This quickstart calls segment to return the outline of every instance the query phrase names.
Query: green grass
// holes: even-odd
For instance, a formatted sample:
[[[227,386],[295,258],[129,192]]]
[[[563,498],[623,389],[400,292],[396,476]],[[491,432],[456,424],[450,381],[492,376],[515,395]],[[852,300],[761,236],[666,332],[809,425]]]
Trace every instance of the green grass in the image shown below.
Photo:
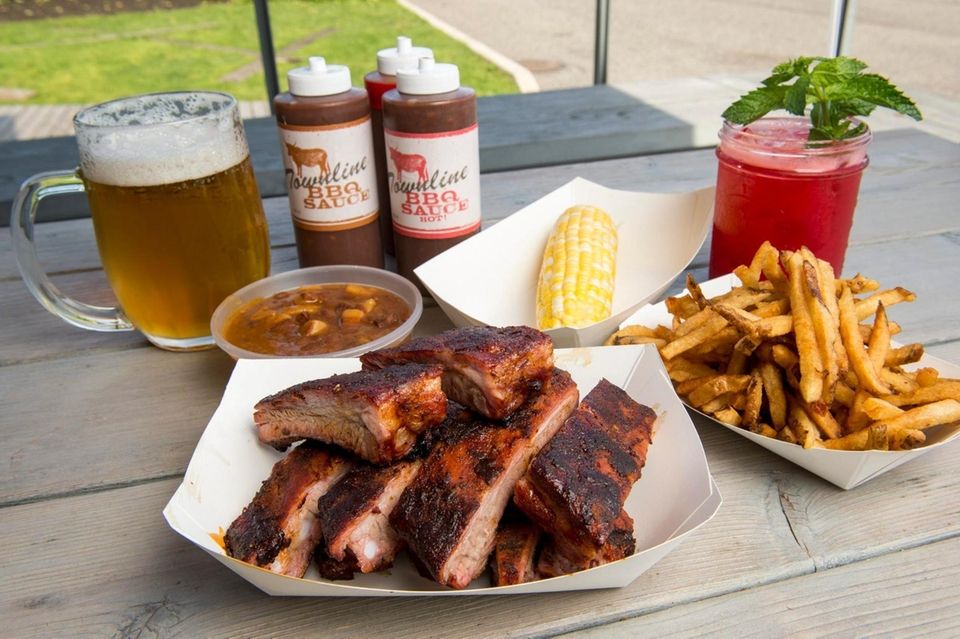
[[[209,89],[225,91],[245,100],[265,100],[264,78],[260,70],[239,81],[223,81],[223,76],[260,59],[253,6],[248,0],[235,0],[227,4],[206,4],[194,8],[0,23],[0,86],[30,89],[37,93],[25,103],[53,104],[92,103],[130,94],[177,89]],[[410,35],[417,45],[433,47],[437,60],[459,64],[463,84],[476,88],[480,96],[518,91],[513,77],[389,0],[275,0],[269,4],[276,53],[292,60],[278,62],[282,90],[286,89],[285,73],[292,67],[305,65],[308,55],[324,55],[329,62],[349,65],[354,85],[362,86],[362,76],[376,66],[376,50],[394,45],[396,35]],[[290,50],[286,47],[321,32],[326,33],[311,43]]]

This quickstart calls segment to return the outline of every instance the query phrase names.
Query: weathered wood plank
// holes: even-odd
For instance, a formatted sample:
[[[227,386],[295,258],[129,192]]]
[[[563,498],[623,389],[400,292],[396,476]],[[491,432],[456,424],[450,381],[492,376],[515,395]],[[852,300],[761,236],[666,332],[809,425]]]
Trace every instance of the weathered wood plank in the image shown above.
[[[687,149],[715,144],[715,140],[697,140],[695,124],[657,107],[618,87],[605,85],[599,86],[526,94],[503,95],[479,104],[481,151],[481,168],[490,171],[509,170],[526,167],[589,161],[600,157],[609,158]]]
[[[694,419],[716,478],[725,482],[735,477],[744,482],[757,481],[764,483],[791,525],[791,535],[820,569],[852,562],[950,537],[960,536],[960,501],[952,496],[960,482],[955,471],[958,444],[940,447],[853,490],[844,491],[697,415]],[[721,494],[727,495],[721,483]]]
[[[69,353],[75,353],[98,349],[120,350],[148,345],[147,340],[135,332],[94,332],[69,325],[44,309],[32,296],[21,280],[0,281],[0,308],[4,308],[4,321],[0,323],[0,368],[26,361],[61,357]],[[91,304],[112,306],[117,303],[102,270],[53,276],[52,281],[64,293]]]
[[[960,583],[960,539],[954,539],[776,583],[673,608],[611,624],[573,632],[562,637],[624,639],[642,636],[700,637],[729,636],[762,638],[804,636],[886,636],[907,637],[956,636],[960,631],[960,618],[957,614],[958,598],[955,584]]]
[[[960,362],[960,341],[951,341],[927,346],[925,350],[929,353],[936,356],[951,362]]]
[[[899,239],[895,242],[856,244],[849,248],[844,267],[845,274],[850,275],[859,271],[877,280],[885,287],[902,286],[918,294],[915,302],[896,305],[889,309],[890,317],[903,325],[903,333],[896,338],[900,341],[941,342],[960,339],[960,326],[949,318],[960,316],[960,296],[953,292],[960,280],[960,234],[945,233],[939,235]]]
[[[88,490],[106,485],[173,475],[182,471],[207,421],[216,407],[234,363],[219,349],[194,353],[172,354],[146,346],[120,352],[108,352],[43,362],[0,367],[0,392],[3,396],[4,453],[0,460],[0,481],[3,485],[0,503],[32,499],[50,494]]]

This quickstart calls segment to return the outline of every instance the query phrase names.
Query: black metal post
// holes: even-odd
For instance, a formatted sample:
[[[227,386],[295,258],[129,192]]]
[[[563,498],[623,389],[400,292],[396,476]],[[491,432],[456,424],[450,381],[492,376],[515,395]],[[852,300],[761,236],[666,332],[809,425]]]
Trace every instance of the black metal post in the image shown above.
[[[831,41],[831,56],[835,57],[845,53],[845,47],[847,30],[849,26],[848,21],[851,3],[846,0],[834,0],[833,7],[833,31]]]
[[[273,99],[279,92],[279,86],[272,35],[267,4],[267,0],[254,0],[253,4],[255,9],[262,64],[271,114],[274,112]]]
[[[595,43],[594,64],[594,85],[606,84],[607,80],[607,62],[609,27],[609,0],[597,0],[596,7]]]

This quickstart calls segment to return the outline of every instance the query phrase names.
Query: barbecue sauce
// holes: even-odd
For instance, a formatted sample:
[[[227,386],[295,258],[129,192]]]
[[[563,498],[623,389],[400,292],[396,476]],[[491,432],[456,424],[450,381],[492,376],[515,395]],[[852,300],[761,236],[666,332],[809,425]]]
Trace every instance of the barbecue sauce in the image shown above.
[[[382,111],[382,95],[396,86],[396,73],[398,69],[417,68],[419,59],[423,57],[433,58],[433,50],[423,47],[413,47],[410,37],[398,36],[396,48],[386,48],[377,52],[377,69],[367,74],[364,80],[370,103],[379,200],[381,240],[385,251],[391,255],[395,255],[388,179],[386,154],[384,141]]]
[[[384,265],[378,218],[380,214],[375,171],[370,108],[366,91],[351,87],[349,68],[338,65],[327,65],[322,57],[310,57],[310,67],[294,69],[287,75],[291,91],[276,96],[274,103],[280,134],[287,186],[300,266],[350,264],[380,267]]]
[[[480,187],[476,95],[473,89],[460,86],[458,69],[455,65],[436,63],[430,58],[422,58],[416,70],[397,70],[397,88],[383,95],[383,121],[393,228],[399,273],[422,287],[413,273],[414,268],[477,232],[480,227]]]

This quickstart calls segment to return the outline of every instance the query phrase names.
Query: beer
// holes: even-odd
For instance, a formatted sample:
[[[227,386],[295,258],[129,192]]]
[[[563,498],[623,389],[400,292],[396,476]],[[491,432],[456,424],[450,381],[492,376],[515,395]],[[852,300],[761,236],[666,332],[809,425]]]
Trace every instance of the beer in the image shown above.
[[[222,93],[171,93],[137,97],[103,104],[80,113],[75,120],[81,159],[80,172],[90,205],[98,247],[105,271],[125,317],[157,346],[179,350],[211,345],[209,321],[214,310],[227,295],[269,273],[269,242],[268,231],[235,99]]]
[[[99,250],[107,276],[125,314],[136,327],[153,338],[180,340],[210,335],[209,321],[214,310],[226,296],[245,285],[269,274],[269,248],[266,224],[249,157],[237,164],[215,174],[169,184],[138,186],[121,186],[97,182],[84,175]]]
[[[215,308],[232,292],[269,274],[269,235],[235,98],[227,94],[211,92],[172,92],[136,96],[99,104],[79,112],[74,120],[80,159],[80,170],[43,172],[25,180],[12,211],[11,231],[17,262],[29,290],[45,308],[73,326],[95,331],[141,331],[153,344],[168,350],[192,350],[214,346],[209,322]],[[33,228],[39,202],[45,197],[87,190],[97,241],[107,277],[122,307],[93,306],[63,295],[52,283],[37,259]]]

